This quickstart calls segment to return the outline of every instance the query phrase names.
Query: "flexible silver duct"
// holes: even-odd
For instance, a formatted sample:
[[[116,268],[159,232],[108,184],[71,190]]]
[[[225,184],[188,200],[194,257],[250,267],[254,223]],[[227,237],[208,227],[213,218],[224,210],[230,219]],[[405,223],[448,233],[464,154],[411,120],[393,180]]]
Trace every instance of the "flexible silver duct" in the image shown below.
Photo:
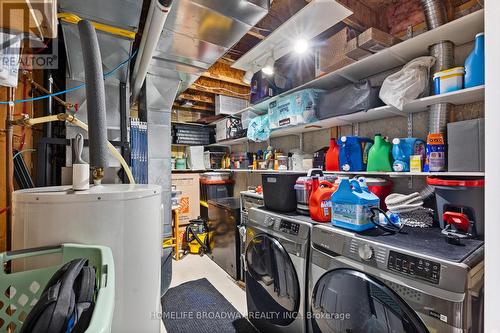
[[[434,90],[434,84],[432,78],[435,72],[447,69],[454,67],[454,44],[450,41],[443,41],[431,46],[429,50],[431,56],[435,57],[436,61],[430,72],[431,85],[432,93]],[[448,22],[444,3],[440,0],[421,0],[422,7],[423,7],[428,30],[434,29]],[[452,105],[448,103],[438,103],[430,106],[429,117],[429,133],[445,133],[448,120],[448,115],[452,107]]]
[[[96,32],[91,22],[82,19],[78,24],[81,45],[84,63],[85,78],[87,101],[88,132],[89,142],[89,152],[90,166],[96,170],[100,169],[101,171],[108,166],[107,155],[107,141],[106,118],[105,91],[101,56]]]
[[[440,0],[420,0],[421,4],[424,10],[425,17],[427,25],[428,30],[434,29],[446,23],[447,23],[447,19],[446,10],[444,3]]]

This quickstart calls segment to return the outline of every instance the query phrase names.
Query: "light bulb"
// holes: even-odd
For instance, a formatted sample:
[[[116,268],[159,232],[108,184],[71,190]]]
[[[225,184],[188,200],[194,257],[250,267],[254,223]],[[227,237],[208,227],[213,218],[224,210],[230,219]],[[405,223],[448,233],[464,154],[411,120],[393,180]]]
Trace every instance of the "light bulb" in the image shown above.
[[[303,39],[298,39],[295,43],[294,47],[294,51],[298,54],[302,54],[306,52],[309,48],[309,44],[307,40]]]

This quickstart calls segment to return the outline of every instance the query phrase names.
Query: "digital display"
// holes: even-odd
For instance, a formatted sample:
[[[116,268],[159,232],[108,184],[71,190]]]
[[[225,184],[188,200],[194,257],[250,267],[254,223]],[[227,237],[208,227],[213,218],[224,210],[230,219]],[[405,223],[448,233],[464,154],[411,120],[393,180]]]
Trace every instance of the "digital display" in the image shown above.
[[[387,266],[389,270],[393,271],[409,276],[415,277],[435,284],[439,284],[440,274],[440,264],[432,261],[400,253],[394,251],[390,251],[389,256],[388,264]]]
[[[298,235],[300,227],[300,225],[299,224],[284,220],[283,219],[280,223],[280,230],[294,235]]]

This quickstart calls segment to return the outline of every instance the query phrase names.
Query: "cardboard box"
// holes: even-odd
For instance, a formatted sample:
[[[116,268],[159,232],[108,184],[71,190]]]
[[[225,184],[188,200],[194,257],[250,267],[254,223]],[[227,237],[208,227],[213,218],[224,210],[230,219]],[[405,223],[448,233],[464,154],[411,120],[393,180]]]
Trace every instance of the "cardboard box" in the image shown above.
[[[373,54],[373,53],[360,47],[359,46],[357,36],[349,41],[348,42],[346,46],[345,52],[345,56],[346,56],[353,59],[358,60],[362,59]]]
[[[399,39],[389,34],[375,28],[369,28],[358,36],[358,46],[362,48],[371,52],[378,52],[384,49],[400,42]]]
[[[323,74],[332,70],[326,70],[335,65],[338,65],[346,62],[345,50],[349,40],[356,37],[355,31],[350,28],[346,27],[341,30],[323,42],[319,49],[319,51],[316,74]]]
[[[316,78],[327,73],[329,73],[344,67],[353,63],[357,61],[346,56],[341,56],[343,57],[338,58],[336,62],[325,68],[317,68],[316,74]]]
[[[199,174],[195,173],[172,173],[172,183],[176,188],[176,190],[182,191],[180,198],[180,206],[179,225],[185,225],[189,223],[189,220],[196,219],[200,214],[200,195]]]

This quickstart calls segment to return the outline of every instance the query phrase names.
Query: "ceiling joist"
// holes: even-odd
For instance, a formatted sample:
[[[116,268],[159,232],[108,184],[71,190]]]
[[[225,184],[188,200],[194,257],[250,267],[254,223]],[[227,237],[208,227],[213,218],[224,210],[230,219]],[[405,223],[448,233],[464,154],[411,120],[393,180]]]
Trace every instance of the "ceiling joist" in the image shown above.
[[[191,111],[196,111],[211,112],[215,112],[215,108],[212,106],[194,105],[189,107],[185,107],[181,105],[177,102],[174,102],[173,107],[174,108],[178,110]]]
[[[186,93],[187,92],[180,94],[178,98],[184,100],[207,103],[208,104],[214,104],[215,100],[214,96],[209,96],[208,94],[204,95],[198,94],[194,94]]]

